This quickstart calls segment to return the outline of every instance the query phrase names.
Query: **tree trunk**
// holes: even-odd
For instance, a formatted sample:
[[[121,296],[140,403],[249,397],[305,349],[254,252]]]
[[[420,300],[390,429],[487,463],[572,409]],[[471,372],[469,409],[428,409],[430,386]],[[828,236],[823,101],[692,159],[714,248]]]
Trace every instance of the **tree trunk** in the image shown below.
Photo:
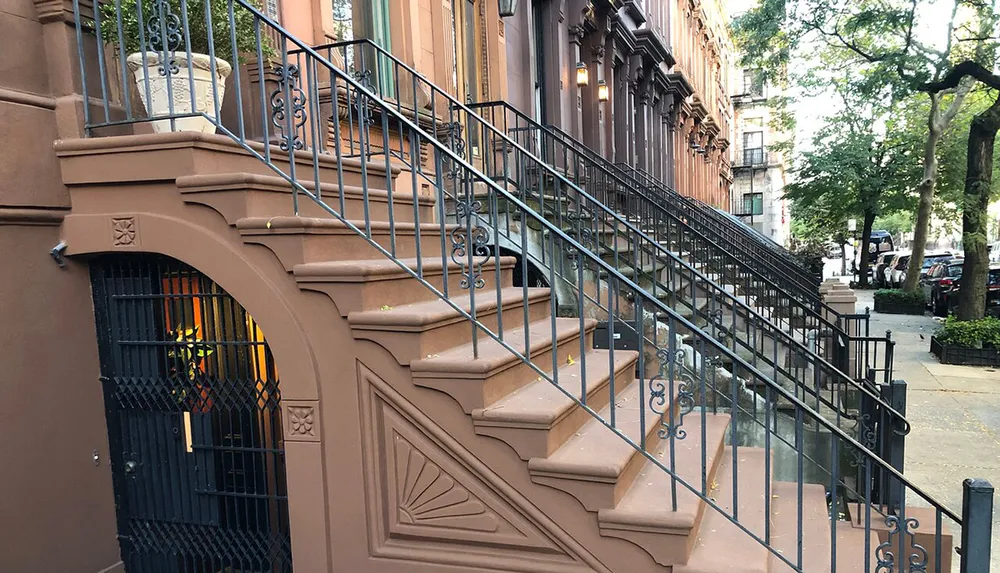
[[[868,208],[864,213],[863,233],[861,243],[857,254],[859,263],[859,271],[858,284],[859,288],[866,288],[869,286],[868,277],[868,272],[870,265],[869,247],[872,229],[876,215],[874,209]]]
[[[931,103],[928,121],[928,135],[924,145],[923,164],[923,176],[918,186],[919,202],[914,232],[914,236],[908,268],[918,269],[922,268],[925,247],[927,240],[932,212],[938,166],[936,147],[943,130],[940,125],[939,116],[940,94],[931,94]],[[907,273],[903,286],[904,291],[913,292],[917,289],[919,281],[919,272]]]
[[[974,117],[970,125],[967,166],[963,205],[963,241],[965,254],[957,314],[959,320],[975,320],[985,317],[986,285],[989,266],[987,242],[987,209],[991,192],[994,147],[997,134],[1000,129],[1000,96],[991,107]]]

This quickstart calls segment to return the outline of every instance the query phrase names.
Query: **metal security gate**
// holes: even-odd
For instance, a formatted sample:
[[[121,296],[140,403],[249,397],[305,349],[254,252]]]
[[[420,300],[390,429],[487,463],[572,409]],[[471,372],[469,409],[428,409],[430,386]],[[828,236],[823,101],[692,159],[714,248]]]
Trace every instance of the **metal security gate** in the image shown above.
[[[166,257],[139,254],[101,257],[90,264],[110,443],[119,537],[123,561],[129,573],[236,573],[292,571],[278,377],[274,361],[262,332],[247,312],[219,286],[190,267]]]

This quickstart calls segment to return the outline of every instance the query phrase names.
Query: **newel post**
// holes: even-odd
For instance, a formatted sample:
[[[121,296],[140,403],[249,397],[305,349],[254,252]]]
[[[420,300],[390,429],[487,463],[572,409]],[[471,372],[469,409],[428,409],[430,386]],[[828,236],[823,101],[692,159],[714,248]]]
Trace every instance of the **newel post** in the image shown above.
[[[986,572],[990,570],[994,488],[988,481],[981,479],[966,479],[963,483],[963,498],[961,544],[961,558],[960,573],[975,573]]]

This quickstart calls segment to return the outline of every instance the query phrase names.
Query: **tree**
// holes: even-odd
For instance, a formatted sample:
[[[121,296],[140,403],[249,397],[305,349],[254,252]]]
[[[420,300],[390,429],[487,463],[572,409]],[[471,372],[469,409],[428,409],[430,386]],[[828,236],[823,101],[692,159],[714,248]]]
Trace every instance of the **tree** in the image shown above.
[[[915,30],[918,26],[926,33],[931,26],[917,24],[921,9],[931,5],[927,1],[843,0],[761,0],[758,6],[735,20],[734,27],[735,36],[744,55],[743,64],[760,69],[767,74],[782,74],[797,48],[812,44],[819,52],[834,53],[842,66],[868,70],[867,79],[876,78],[899,95],[903,90],[914,91],[926,83],[939,81],[950,68],[957,41],[979,46],[991,36],[991,30],[980,20],[972,32],[956,38],[956,28],[960,7],[971,0],[953,0],[949,18],[940,24],[946,40],[943,47],[928,46],[916,37]],[[922,171],[918,180],[919,202],[911,266],[920,267],[929,227],[938,172],[936,148],[943,134],[960,110],[973,83],[964,79],[947,90],[923,91],[928,99],[926,130],[922,152]],[[907,290],[916,290],[918,276],[913,272],[903,287]],[[828,58],[819,66],[829,66]]]
[[[874,104],[852,90],[859,80],[853,77],[854,72],[846,72],[846,79],[834,82],[834,88],[846,104],[844,111],[829,118],[813,139],[811,149],[801,154],[801,160],[795,171],[796,180],[785,187],[786,195],[793,203],[793,216],[807,217],[813,233],[821,233],[828,238],[844,232],[846,218],[858,216],[863,219],[861,254],[869,253],[869,240],[875,219],[879,214],[897,211],[912,203],[911,193],[912,182],[919,167],[917,141],[905,129],[905,117],[901,114],[899,101],[888,92]],[[860,285],[864,288],[868,283],[869,256],[862,255],[859,259]]]
[[[994,193],[993,180],[995,142],[1000,126],[1000,94],[989,108],[975,115],[971,121],[968,138],[965,185],[962,205],[963,217],[963,243],[965,254],[962,277],[963,286],[960,290],[957,315],[960,320],[975,320],[985,316],[986,284],[989,268],[987,241],[988,232],[987,207]],[[995,90],[1000,90],[1000,75],[993,73],[975,60],[966,60],[956,65],[946,77],[939,82],[928,84],[923,87],[928,90],[945,90],[969,77]]]

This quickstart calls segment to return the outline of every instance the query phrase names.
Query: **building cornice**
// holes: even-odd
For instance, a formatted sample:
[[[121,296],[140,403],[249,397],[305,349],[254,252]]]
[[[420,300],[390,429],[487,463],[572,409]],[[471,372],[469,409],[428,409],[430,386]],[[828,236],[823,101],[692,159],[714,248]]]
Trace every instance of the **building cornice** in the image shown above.
[[[683,101],[694,93],[692,85],[685,75],[683,69],[675,65],[672,72],[666,74],[667,88],[668,93],[672,93],[676,95],[678,99]]]
[[[636,0],[623,0],[623,7],[626,14],[638,25],[640,25],[646,22],[645,15]]]
[[[34,206],[0,206],[0,226],[59,226],[65,217],[70,211],[64,208],[46,208]]]
[[[74,2],[71,0],[35,0],[35,5],[40,23],[45,24],[56,22],[64,22],[68,24],[74,24],[75,20],[74,11]],[[81,16],[85,19],[93,18],[93,0],[80,0],[78,4]]]
[[[667,66],[672,66],[676,61],[665,41],[659,33],[652,29],[647,27],[635,31],[635,36],[637,40],[637,49],[644,51],[654,64],[658,64],[661,62],[666,62]]]

